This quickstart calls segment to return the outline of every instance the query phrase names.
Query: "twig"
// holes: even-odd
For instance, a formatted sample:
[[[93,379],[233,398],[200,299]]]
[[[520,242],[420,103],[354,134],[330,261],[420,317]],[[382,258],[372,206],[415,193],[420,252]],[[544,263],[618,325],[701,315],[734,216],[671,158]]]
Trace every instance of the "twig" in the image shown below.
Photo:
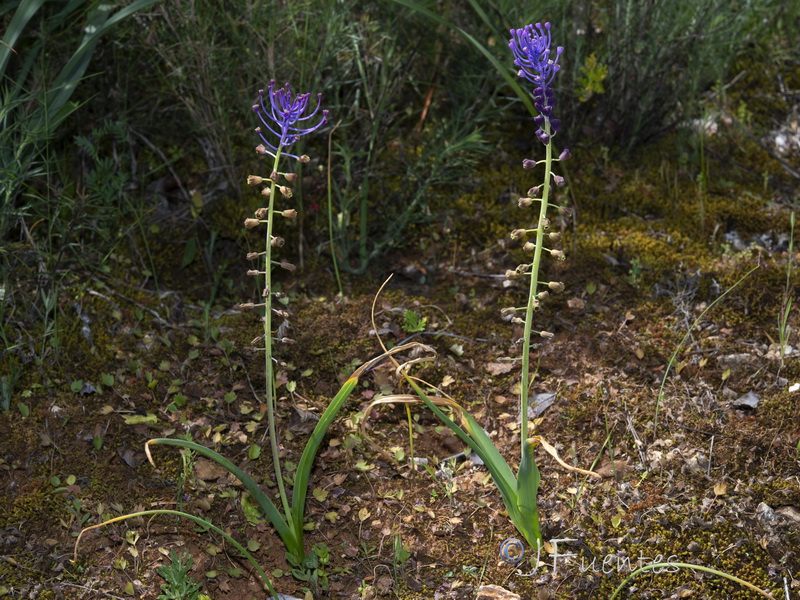
[[[708,464],[707,466],[706,473],[707,477],[710,477],[710,472],[713,459],[713,455],[714,443],[716,436],[712,435],[710,444]]]
[[[687,426],[677,423],[672,424],[689,431],[695,432],[714,437],[735,437],[731,435],[715,432],[711,432],[691,427]]]
[[[164,319],[153,309],[149,308],[117,291],[110,289],[109,291],[114,295],[127,301],[143,311],[147,312],[150,314],[162,325],[169,328],[178,329],[178,327],[170,323]],[[99,297],[110,302],[109,298],[103,294],[94,290],[90,289],[86,292],[91,295]]]
[[[469,271],[459,270],[450,268],[448,272],[456,275],[473,277],[480,278],[504,279],[506,278],[504,274],[495,274],[477,273]]]
[[[78,588],[80,589],[97,593],[100,591],[93,588],[68,582],[61,582],[63,585]],[[125,598],[114,595],[108,592],[99,592],[106,595],[106,596],[115,600],[126,600]]]
[[[631,434],[634,440],[636,446],[639,453],[641,465],[646,471],[646,453],[644,449],[644,444],[635,429],[632,418],[629,413],[626,417],[627,424],[627,428]]]
[[[191,195],[185,188],[180,178],[172,167],[171,162],[161,150],[151,142],[142,134],[133,129],[130,129],[131,132],[142,140],[148,147],[151,150],[159,156],[167,169],[171,174],[186,200],[191,200]]]

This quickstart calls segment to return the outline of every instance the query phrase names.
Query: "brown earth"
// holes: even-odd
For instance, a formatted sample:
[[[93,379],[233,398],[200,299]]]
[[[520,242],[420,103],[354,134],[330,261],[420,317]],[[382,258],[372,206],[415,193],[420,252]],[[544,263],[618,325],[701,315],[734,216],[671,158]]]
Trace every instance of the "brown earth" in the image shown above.
[[[781,358],[776,321],[786,298],[796,294],[796,279],[786,269],[800,258],[787,244],[790,206],[797,206],[796,181],[757,144],[731,133],[718,141],[717,186],[698,192],[687,171],[659,158],[666,147],[623,167],[588,150],[572,169],[572,220],[560,220],[568,261],[547,266],[547,279],[563,281],[567,289],[546,302],[536,319],[556,336],[536,348],[534,394],[556,394],[553,403],[534,419],[536,433],[553,445],[566,463],[601,474],[597,479],[568,471],[540,448],[536,454],[542,478],[539,500],[546,545],[538,568],[526,560],[515,567],[500,560],[500,543],[517,535],[488,474],[430,412],[418,405],[369,405],[381,395],[409,392],[387,362],[367,372],[328,433],[314,465],[306,510],[307,548],[323,543],[330,553],[312,593],[318,598],[474,598],[480,585],[496,584],[527,598],[606,598],[636,568],[662,559],[714,568],[745,580],[779,599],[800,594],[800,369],[796,308],[790,312],[789,353]],[[242,486],[203,458],[185,462],[177,448],[156,447],[153,468],[144,456],[147,439],[184,435],[217,450],[256,478],[270,495],[277,496],[263,406],[263,358],[249,346],[259,329],[258,315],[234,309],[237,298],[218,300],[207,312],[188,290],[197,282],[165,278],[173,291],[159,296],[130,276],[87,275],[82,284],[63,289],[59,353],[30,366],[9,411],[0,417],[0,596],[19,598],[157,598],[164,581],[157,571],[171,550],[188,550],[194,562],[191,574],[213,599],[267,597],[251,567],[221,538],[170,516],[122,521],[86,534],[72,562],[80,528],[135,510],[181,507],[212,522],[249,547],[279,591],[302,598],[307,585],[292,576],[274,528],[248,511]],[[516,471],[519,449],[518,367],[502,358],[519,356],[518,331],[500,316],[500,308],[522,304],[526,291],[497,275],[520,262],[518,249],[507,242],[523,174],[497,169],[478,181],[499,192],[485,203],[465,194],[452,207],[466,216],[449,231],[429,231],[391,257],[383,274],[347,281],[346,297],[337,297],[327,258],[316,257],[286,286],[294,345],[278,348],[279,438],[285,470],[290,476],[315,421],[352,370],[381,351],[370,324],[371,305],[384,274],[396,273],[377,303],[376,319],[383,341],[391,346],[414,338],[436,349],[435,358],[416,366],[413,373],[452,396],[478,420]],[[640,573],[621,595],[628,598],[755,598],[761,596],[729,580],[686,568]],[[425,318],[424,333],[414,336],[406,310]],[[768,187],[748,174],[750,163],[769,175]],[[163,257],[181,251],[164,241]],[[412,465],[426,459],[431,472]],[[712,309],[700,313],[735,285]]]

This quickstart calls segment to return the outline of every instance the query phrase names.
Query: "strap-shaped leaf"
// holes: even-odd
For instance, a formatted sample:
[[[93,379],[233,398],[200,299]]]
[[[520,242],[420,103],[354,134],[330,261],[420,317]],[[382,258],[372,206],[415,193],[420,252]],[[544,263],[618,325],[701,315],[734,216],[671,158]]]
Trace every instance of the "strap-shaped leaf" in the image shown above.
[[[393,348],[367,361],[357,369],[353,373],[333,399],[322,415],[306,445],[300,459],[294,481],[292,507],[289,518],[292,523],[294,534],[301,542],[302,547],[304,509],[312,464],[324,436],[341,408],[357,384],[360,378],[370,367],[399,352],[406,351],[413,347],[427,350],[431,348],[417,342]]]
[[[292,504],[292,512],[293,528],[296,536],[302,537],[305,502],[309,481],[311,468],[319,447],[330,426],[341,408],[357,384],[359,379],[351,376],[340,390],[323,413],[313,431],[305,447],[300,459],[294,481]]]
[[[462,410],[462,412],[469,434],[454,422],[432,402],[415,381],[406,376],[407,380],[426,406],[435,413],[437,417],[481,458],[489,471],[497,488],[500,492],[505,506],[514,525],[525,535],[525,531],[521,527],[523,523],[517,500],[517,482],[510,468],[486,433],[468,412]]]
[[[273,525],[286,546],[288,551],[303,556],[302,537],[299,541],[272,501],[248,474],[218,453],[195,442],[169,438],[157,438],[148,441],[145,447],[148,458],[153,463],[150,453],[150,445],[161,444],[186,448],[214,461],[240,480],[251,496],[258,504],[265,515]]]
[[[517,481],[517,503],[520,516],[520,522],[517,526],[530,545],[535,548],[540,547],[542,543],[542,536],[540,527],[537,502],[540,474],[535,461],[532,444],[524,443]]]

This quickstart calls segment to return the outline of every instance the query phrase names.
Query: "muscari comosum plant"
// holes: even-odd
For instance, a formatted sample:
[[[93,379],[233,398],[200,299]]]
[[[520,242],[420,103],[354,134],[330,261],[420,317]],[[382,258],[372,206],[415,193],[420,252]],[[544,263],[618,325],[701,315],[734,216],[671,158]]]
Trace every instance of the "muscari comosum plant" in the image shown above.
[[[540,476],[533,451],[535,445],[540,444],[564,467],[592,476],[598,476],[592,472],[568,467],[558,457],[555,449],[539,436],[529,437],[528,401],[531,382],[530,355],[533,346],[532,337],[548,339],[553,337],[552,332],[533,330],[534,316],[539,305],[553,292],[561,292],[565,286],[560,282],[543,282],[538,279],[544,255],[560,260],[564,259],[564,252],[551,246],[561,238],[557,232],[550,232],[549,208],[561,209],[550,202],[552,185],[562,186],[565,180],[553,172],[554,163],[569,158],[569,151],[565,150],[555,159],[551,142],[561,122],[552,116],[556,98],[551,84],[560,67],[558,61],[564,49],[558,46],[553,54],[551,47],[550,23],[538,24],[511,31],[510,46],[519,75],[533,84],[534,105],[539,114],[534,119],[537,139],[545,148],[545,158],[539,161],[524,159],[522,167],[527,170],[543,167],[543,183],[532,188],[518,202],[520,208],[539,207],[534,228],[516,229],[510,234],[513,240],[526,240],[522,249],[531,256],[531,260],[505,273],[508,280],[528,279],[529,286],[526,306],[505,308],[501,314],[513,322],[525,326],[522,339],[520,396],[521,454],[519,470],[516,476],[486,433],[467,412],[458,408],[463,429],[436,406],[441,403],[457,409],[453,402],[434,402],[423,390],[415,378],[407,376],[409,382],[424,403],[466,444],[482,459],[500,492],[511,520],[530,546],[538,550],[543,542],[537,505],[537,498]]]
[[[175,446],[189,450],[214,461],[239,479],[251,497],[274,527],[286,548],[286,558],[293,567],[292,572],[298,579],[312,583],[317,558],[314,552],[307,553],[304,546],[304,511],[312,464],[324,436],[342,406],[364,372],[390,355],[408,349],[409,345],[396,348],[370,360],[352,374],[324,411],[308,440],[295,471],[290,501],[284,482],[280,460],[276,421],[276,394],[274,345],[292,343],[288,338],[275,339],[273,331],[273,314],[284,318],[289,315],[282,309],[273,307],[273,300],[283,296],[273,289],[273,265],[293,272],[293,264],[274,258],[275,250],[284,246],[284,239],[273,234],[276,219],[296,217],[295,209],[279,209],[278,201],[292,198],[291,184],[296,180],[296,173],[279,171],[281,158],[289,158],[304,163],[310,159],[306,156],[297,156],[285,151],[299,138],[320,128],[327,120],[327,111],[322,111],[321,119],[311,124],[320,110],[320,94],[316,108],[308,112],[309,94],[298,94],[293,97],[289,84],[277,89],[272,81],[267,91],[261,90],[259,103],[252,106],[262,125],[255,130],[263,142],[256,149],[257,154],[272,157],[272,170],[268,177],[248,176],[250,186],[262,186],[261,193],[268,205],[255,211],[255,217],[246,219],[244,223],[248,229],[262,227],[266,230],[264,251],[248,253],[247,259],[259,263],[260,268],[248,270],[248,275],[263,279],[260,303],[243,303],[240,308],[262,310],[263,333],[254,340],[265,357],[265,400],[272,459],[281,510],[251,476],[218,453],[195,442],[181,439],[163,438],[149,440],[145,446],[147,457],[154,466],[150,448],[155,445]],[[190,519],[222,536],[250,561],[274,598],[279,597],[263,570],[248,551],[228,534],[205,519],[182,511],[164,510],[150,510],[126,514],[84,529],[78,537],[75,554],[81,537],[86,531],[133,517],[152,515],[174,515]]]

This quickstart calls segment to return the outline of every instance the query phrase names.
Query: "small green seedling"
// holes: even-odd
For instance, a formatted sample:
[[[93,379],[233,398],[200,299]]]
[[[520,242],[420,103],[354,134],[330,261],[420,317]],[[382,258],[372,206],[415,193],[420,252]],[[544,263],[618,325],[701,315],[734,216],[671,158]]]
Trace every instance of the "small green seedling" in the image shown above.
[[[415,333],[424,331],[427,324],[427,318],[423,317],[415,311],[411,310],[404,310],[404,317],[403,330],[408,333]]]
[[[193,564],[193,560],[187,550],[178,556],[174,550],[170,550],[170,562],[158,568],[157,573],[167,582],[161,586],[162,594],[158,596],[158,600],[202,600],[209,597],[200,593],[201,585],[192,578],[189,573]]]

